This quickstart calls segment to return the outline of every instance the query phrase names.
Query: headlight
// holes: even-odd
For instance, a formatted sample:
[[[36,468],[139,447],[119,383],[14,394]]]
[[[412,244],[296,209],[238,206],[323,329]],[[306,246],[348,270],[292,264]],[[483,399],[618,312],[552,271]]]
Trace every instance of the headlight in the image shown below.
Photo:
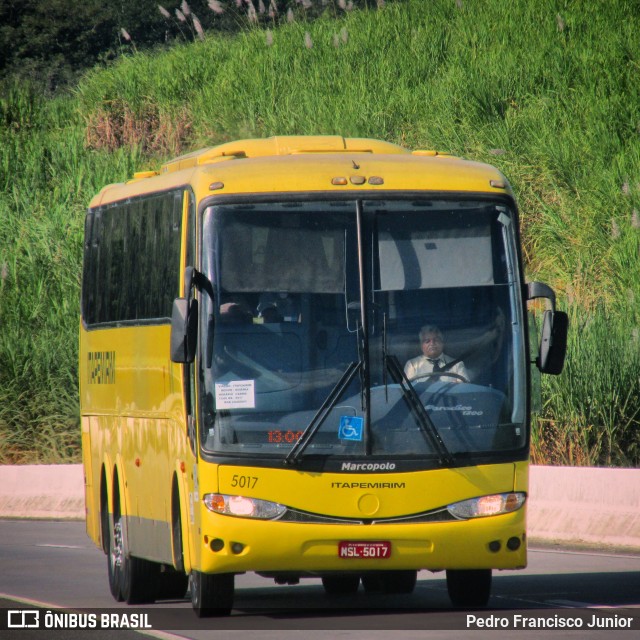
[[[506,493],[483,496],[462,501],[447,506],[448,511],[456,518],[465,519],[498,515],[512,512],[521,508],[525,501],[526,497],[525,493],[519,492],[514,493]]]
[[[275,519],[280,517],[286,512],[286,507],[280,504],[268,501],[236,495],[212,494],[205,494],[203,497],[203,502],[208,509],[216,513],[240,517],[264,519]]]

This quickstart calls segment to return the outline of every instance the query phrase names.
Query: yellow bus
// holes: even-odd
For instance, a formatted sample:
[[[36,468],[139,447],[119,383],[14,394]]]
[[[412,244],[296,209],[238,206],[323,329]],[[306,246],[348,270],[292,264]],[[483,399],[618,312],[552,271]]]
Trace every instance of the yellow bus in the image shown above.
[[[524,282],[516,202],[506,178],[495,168],[431,151],[411,151],[387,142],[332,136],[289,136],[227,143],[183,156],[121,184],[108,185],[91,201],[86,218],[80,336],[80,389],[87,533],[107,556],[109,586],[115,600],[138,603],[189,595],[198,616],[229,615],[233,605],[235,575],[250,571],[285,585],[316,576],[330,595],[367,591],[411,593],[419,570],[445,571],[449,595],[454,606],[482,606],[490,599],[492,570],[525,567],[532,364],[545,373],[560,374],[566,349],[567,315],[555,309],[555,295],[548,285]],[[527,301],[547,298],[538,349],[530,349]]]

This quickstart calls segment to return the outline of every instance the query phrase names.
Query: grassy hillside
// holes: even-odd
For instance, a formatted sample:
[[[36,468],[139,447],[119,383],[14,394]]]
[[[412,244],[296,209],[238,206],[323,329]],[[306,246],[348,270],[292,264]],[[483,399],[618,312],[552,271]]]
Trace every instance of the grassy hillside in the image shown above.
[[[640,18],[632,1],[476,0],[386,1],[385,7],[268,29],[256,28],[232,37],[214,36],[158,54],[137,54],[86,76],[72,96],[45,101],[21,87],[5,92],[0,104],[0,460],[71,459],[78,451],[76,375],[76,346],[83,211],[92,194],[106,183],[124,179],[134,171],[156,166],[163,157],[238,137],[330,133],[381,138],[411,147],[434,148],[494,164],[508,176],[520,201],[528,276],[553,285],[572,320],[568,368],[563,377],[544,381],[544,412],[533,435],[535,461],[638,465],[640,461],[640,326],[638,317],[640,224]]]

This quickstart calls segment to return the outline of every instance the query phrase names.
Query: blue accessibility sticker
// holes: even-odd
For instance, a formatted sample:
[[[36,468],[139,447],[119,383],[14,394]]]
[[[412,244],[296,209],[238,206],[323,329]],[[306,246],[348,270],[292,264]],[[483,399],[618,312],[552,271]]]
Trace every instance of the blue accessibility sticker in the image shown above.
[[[340,418],[339,435],[339,439],[343,440],[358,441],[363,441],[364,423],[363,417],[343,416]]]

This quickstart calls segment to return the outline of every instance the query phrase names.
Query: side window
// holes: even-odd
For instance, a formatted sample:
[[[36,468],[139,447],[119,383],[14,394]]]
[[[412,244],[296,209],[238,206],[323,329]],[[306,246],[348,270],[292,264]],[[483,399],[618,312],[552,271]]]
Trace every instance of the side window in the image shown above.
[[[104,322],[108,321],[109,313],[107,306],[108,302],[109,286],[110,244],[110,221],[106,211],[102,211],[97,219],[99,232],[99,241],[97,253],[96,304],[96,322]]]
[[[121,202],[88,212],[85,223],[85,234],[82,303],[84,320],[88,325],[126,321],[162,320],[170,318],[173,300],[179,293],[182,203],[184,190],[179,190]]]
[[[126,313],[127,278],[123,277],[125,272],[124,268],[126,235],[126,230],[128,215],[128,207],[123,207],[118,209],[114,208],[109,211],[111,220],[110,264],[109,275],[109,320],[115,320],[126,319]]]
[[[150,300],[148,295],[148,287],[139,283],[149,283],[153,272],[152,267],[152,256],[148,251],[148,237],[153,225],[147,214],[145,201],[138,201],[136,208],[136,217],[140,226],[139,251],[138,265],[136,283],[136,291],[137,319],[148,317]]]
[[[141,230],[142,217],[139,214],[140,202],[133,202],[129,208],[129,215],[127,223],[126,248],[125,264],[127,265],[124,273],[129,275],[126,279],[127,297],[127,310],[126,319],[135,320],[141,317],[141,307],[139,297],[139,287],[141,268],[141,259],[143,254],[141,250],[142,235]]]
[[[144,284],[140,286],[140,293],[144,301],[143,305],[145,318],[151,318],[155,315],[158,285],[158,277],[154,272],[157,268],[157,250],[158,220],[156,214],[156,209],[154,201],[149,199],[144,201],[142,214],[146,222],[145,246],[144,253],[147,259],[147,264],[146,277],[144,280]]]

